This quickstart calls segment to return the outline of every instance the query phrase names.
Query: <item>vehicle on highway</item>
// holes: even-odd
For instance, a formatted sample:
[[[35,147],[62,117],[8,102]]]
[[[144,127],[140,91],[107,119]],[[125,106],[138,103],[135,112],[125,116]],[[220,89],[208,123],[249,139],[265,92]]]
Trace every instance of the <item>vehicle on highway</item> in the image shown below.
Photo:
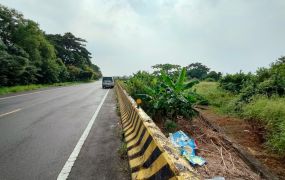
[[[102,80],[102,87],[103,89],[108,88],[113,88],[114,86],[114,78],[112,77],[103,77]]]

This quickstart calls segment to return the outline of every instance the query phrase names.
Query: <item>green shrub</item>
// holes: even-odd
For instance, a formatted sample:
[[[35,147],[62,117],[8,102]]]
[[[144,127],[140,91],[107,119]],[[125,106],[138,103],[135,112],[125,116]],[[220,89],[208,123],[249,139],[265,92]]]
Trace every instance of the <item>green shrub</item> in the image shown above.
[[[197,93],[204,97],[208,100],[210,105],[212,105],[217,112],[224,114],[241,117],[247,119],[252,119],[260,121],[266,129],[267,133],[266,143],[268,148],[285,156],[285,97],[275,96],[269,97],[265,95],[259,95],[251,96],[251,100],[249,102],[243,101],[241,96],[247,95],[244,88],[243,93],[237,94],[231,93],[220,88],[217,83],[213,82],[201,82],[193,87]]]
[[[220,80],[222,76],[222,73],[221,72],[211,71],[207,74],[205,81],[209,81],[214,82]]]
[[[220,87],[222,87],[224,89],[234,93],[239,93],[247,82],[250,81],[252,81],[253,75],[249,73],[247,74],[246,74],[242,72],[238,72],[240,73],[232,74],[228,74],[221,78],[220,83]]]
[[[167,132],[171,133],[172,132],[176,131],[177,127],[177,125],[174,121],[168,120],[166,120],[164,124],[164,126]]]
[[[199,100],[198,95],[190,90],[189,90],[197,81],[186,82],[186,69],[184,68],[179,72],[173,74],[178,74],[178,77],[175,78],[171,75],[169,75],[162,71],[158,74],[155,75],[140,71],[131,78],[125,83],[127,90],[133,98],[139,98],[143,99],[142,107],[148,114],[152,116],[155,121],[159,121],[163,120],[167,118],[172,119],[176,119],[177,116],[180,115],[190,119],[196,114],[193,108],[194,104]],[[172,80],[176,78],[176,81]],[[202,97],[199,98],[202,99]]]
[[[120,146],[117,151],[121,159],[127,159],[128,158],[127,149],[127,144],[125,142],[121,142]]]
[[[285,95],[285,57],[281,57],[275,62],[271,64],[270,68],[261,68],[257,70],[256,74],[257,84],[258,82],[257,86],[259,94],[264,94],[268,96],[271,96],[275,94],[280,95],[280,96]]]
[[[207,78],[203,81],[210,82],[215,82],[218,81],[212,78]]]
[[[285,57],[281,57],[275,62],[271,64],[269,68],[260,68],[257,70],[255,75],[250,73],[246,74],[241,72],[234,74],[228,74],[220,80],[220,87],[228,91],[236,94],[241,93],[240,100],[243,101],[249,102],[252,96],[259,94],[268,96],[279,95],[281,96],[285,94]]]
[[[285,98],[283,97],[277,97],[277,96],[269,98],[265,96],[257,96],[255,97],[254,97],[253,101],[245,105],[244,105],[242,114],[244,118],[251,119],[255,119],[259,120],[263,123],[266,128],[268,132],[267,137],[267,144],[269,148],[278,152],[281,154],[285,155]]]

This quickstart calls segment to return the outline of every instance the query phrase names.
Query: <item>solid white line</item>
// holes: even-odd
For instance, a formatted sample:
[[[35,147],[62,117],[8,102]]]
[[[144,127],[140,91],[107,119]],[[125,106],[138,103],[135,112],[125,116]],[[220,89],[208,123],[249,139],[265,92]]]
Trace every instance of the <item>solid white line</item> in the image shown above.
[[[51,91],[59,88],[53,88],[55,89],[43,90],[35,92],[22,94],[11,96],[0,98],[0,100],[8,99],[16,97],[28,95],[42,93],[42,92]],[[64,87],[59,87],[62,88]]]
[[[70,173],[75,161],[76,161],[78,154],[79,154],[82,147],[93,125],[100,110],[108,94],[109,90],[108,90],[102,100],[92,117],[83,133],[80,138],[73,151],[66,162],[60,173],[57,178],[57,180],[65,180],[68,178],[69,174]]]
[[[19,108],[14,110],[0,115],[0,117],[2,117],[16,112],[21,110],[23,109]]]
[[[54,90],[58,89],[67,88],[75,85],[69,85],[71,86],[57,87],[50,89],[44,90],[40,90],[35,92],[22,94],[10,96],[5,97],[1,98],[0,97],[0,101],[3,100],[12,98],[16,97],[29,95],[33,94],[37,94],[40,93]]]

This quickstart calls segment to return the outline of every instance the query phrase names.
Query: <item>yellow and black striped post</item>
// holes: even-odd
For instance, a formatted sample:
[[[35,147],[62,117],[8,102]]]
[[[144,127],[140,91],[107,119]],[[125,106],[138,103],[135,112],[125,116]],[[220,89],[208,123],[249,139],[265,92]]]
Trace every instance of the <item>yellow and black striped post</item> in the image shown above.
[[[138,109],[135,102],[122,88],[118,82],[116,88],[121,113],[122,125],[124,133],[124,136],[127,146],[130,167],[132,175],[132,179],[154,179],[159,180],[172,179],[170,180],[179,179],[200,179],[199,175],[195,171],[189,164],[189,163],[180,156],[178,152],[146,113],[142,109]]]

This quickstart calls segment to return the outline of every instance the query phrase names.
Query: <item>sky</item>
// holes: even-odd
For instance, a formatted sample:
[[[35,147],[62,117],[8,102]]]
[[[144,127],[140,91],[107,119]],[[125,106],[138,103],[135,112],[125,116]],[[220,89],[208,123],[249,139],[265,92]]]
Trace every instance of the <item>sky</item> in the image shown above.
[[[151,65],[166,63],[178,64],[184,66],[196,62],[201,62],[213,70],[225,73],[234,73],[242,70],[246,72],[253,72],[259,67],[267,66],[280,57],[285,55],[285,0],[279,0],[0,0],[1,4],[17,10],[24,14],[25,18],[31,19],[37,22],[46,33],[59,34],[69,32],[88,41],[87,48],[92,54],[92,62],[100,67],[104,75],[130,75],[140,70],[151,71]]]

